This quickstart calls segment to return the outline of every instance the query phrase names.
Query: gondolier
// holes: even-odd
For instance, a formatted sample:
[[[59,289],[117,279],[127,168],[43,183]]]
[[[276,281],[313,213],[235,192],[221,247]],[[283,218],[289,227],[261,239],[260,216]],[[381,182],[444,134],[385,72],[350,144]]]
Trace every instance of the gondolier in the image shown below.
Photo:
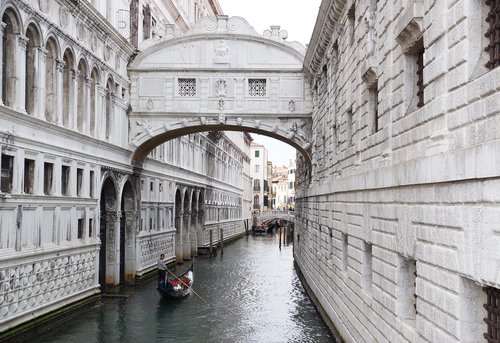
[[[159,259],[158,262],[158,281],[161,282],[161,281],[165,282],[167,274],[168,269],[164,261],[164,254],[161,254]]]

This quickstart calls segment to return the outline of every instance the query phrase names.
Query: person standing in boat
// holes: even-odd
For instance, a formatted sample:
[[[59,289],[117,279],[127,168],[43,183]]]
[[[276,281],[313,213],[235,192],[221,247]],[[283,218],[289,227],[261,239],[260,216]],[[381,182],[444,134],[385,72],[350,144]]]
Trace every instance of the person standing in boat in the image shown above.
[[[165,284],[168,269],[164,261],[165,256],[162,252],[158,261],[158,276],[159,282],[163,281]]]

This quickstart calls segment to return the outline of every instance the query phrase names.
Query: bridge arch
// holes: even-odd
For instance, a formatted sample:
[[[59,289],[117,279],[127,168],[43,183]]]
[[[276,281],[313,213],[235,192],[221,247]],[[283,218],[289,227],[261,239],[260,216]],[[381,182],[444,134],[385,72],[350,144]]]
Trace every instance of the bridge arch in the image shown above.
[[[305,49],[299,42],[286,42],[287,32],[274,25],[261,36],[241,17],[204,17],[186,34],[167,29],[159,39],[146,41],[139,47],[141,51],[130,65],[131,91],[129,122],[130,131],[129,146],[133,151],[132,164],[140,166],[151,150],[168,140],[192,133],[212,131],[244,131],[268,136],[284,142],[296,148],[302,155],[306,164],[310,164],[312,101],[310,86],[302,69]]]

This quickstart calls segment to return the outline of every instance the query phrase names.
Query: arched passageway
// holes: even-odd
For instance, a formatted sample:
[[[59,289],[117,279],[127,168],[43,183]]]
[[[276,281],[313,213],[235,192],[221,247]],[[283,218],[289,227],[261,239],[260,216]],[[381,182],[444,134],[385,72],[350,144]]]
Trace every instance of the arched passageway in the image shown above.
[[[100,241],[101,243],[99,253],[99,282],[101,291],[105,291],[105,285],[116,284],[114,274],[115,260],[114,255],[115,251],[114,246],[115,244],[117,216],[117,194],[115,185],[110,177],[104,181],[102,188],[100,202]]]
[[[133,189],[134,189],[130,181],[127,181],[124,186],[122,194],[121,203],[120,230],[120,284],[127,283],[133,283],[135,278],[135,230],[137,223],[137,214],[136,203]]]

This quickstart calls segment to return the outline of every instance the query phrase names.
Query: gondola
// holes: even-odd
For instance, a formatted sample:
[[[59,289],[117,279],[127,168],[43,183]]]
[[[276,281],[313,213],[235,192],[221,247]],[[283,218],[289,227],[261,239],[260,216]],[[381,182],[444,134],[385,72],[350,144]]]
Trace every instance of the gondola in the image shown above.
[[[190,267],[186,272],[178,276],[173,275],[170,273],[167,274],[167,281],[165,284],[164,280],[159,281],[157,289],[161,295],[165,298],[182,298],[187,296],[191,292],[191,288],[193,284],[194,280],[193,269],[193,263]]]

